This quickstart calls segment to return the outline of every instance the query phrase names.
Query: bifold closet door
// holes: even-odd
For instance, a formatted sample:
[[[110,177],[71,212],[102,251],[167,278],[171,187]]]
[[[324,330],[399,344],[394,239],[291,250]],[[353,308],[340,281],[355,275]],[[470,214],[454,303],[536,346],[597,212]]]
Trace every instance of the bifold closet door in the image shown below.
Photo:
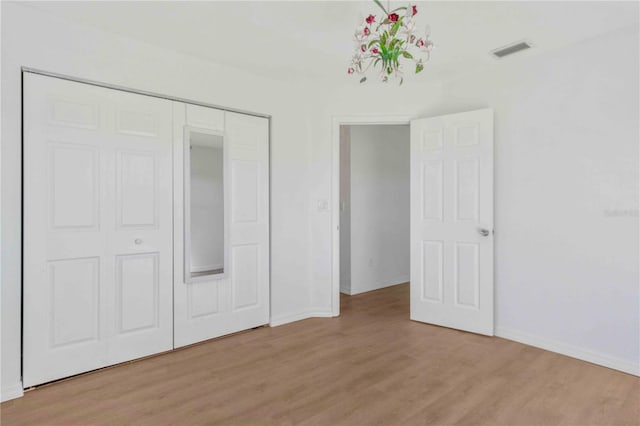
[[[173,345],[172,285],[172,109],[170,101],[32,74],[24,73],[24,308],[23,341],[24,383],[27,387],[132,359],[171,349]]]
[[[175,225],[174,304],[175,332],[174,345],[178,347],[267,324],[269,318],[269,119],[174,102],[174,169]],[[228,261],[224,266],[224,274],[204,276],[193,274],[193,279],[186,278],[185,267],[191,267],[185,259],[185,231],[189,231],[185,225],[185,201],[190,198],[184,193],[191,190],[185,183],[185,144],[190,144],[188,134],[213,134],[222,139],[224,163],[224,209],[228,231]],[[191,228],[191,234],[204,233],[204,229]],[[198,201],[194,200],[193,206],[198,207]]]

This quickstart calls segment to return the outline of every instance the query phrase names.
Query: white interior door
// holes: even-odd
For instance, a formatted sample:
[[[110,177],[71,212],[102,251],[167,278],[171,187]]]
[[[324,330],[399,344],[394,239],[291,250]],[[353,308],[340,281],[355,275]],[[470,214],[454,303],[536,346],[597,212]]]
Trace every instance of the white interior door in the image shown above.
[[[493,112],[490,108],[470,112],[413,120],[411,124],[411,319],[434,324],[493,336],[493,122]]]
[[[25,387],[42,383],[124,361],[171,349],[173,328],[172,307],[172,153],[172,109],[169,101],[37,75],[24,73],[24,303],[23,354]]]
[[[174,345],[178,347],[266,324],[269,320],[269,130],[267,119],[174,102],[174,140],[183,142],[174,147],[175,242],[174,253],[174,314],[175,328]],[[185,249],[191,240],[185,233],[185,202],[191,203],[189,177],[185,181],[185,154],[190,151],[183,146],[190,143],[186,138],[189,131],[222,134],[224,154],[224,200],[228,241],[228,258],[225,262],[224,273],[219,276],[204,276],[195,278],[189,282],[185,278]],[[199,229],[192,229],[192,238]]]

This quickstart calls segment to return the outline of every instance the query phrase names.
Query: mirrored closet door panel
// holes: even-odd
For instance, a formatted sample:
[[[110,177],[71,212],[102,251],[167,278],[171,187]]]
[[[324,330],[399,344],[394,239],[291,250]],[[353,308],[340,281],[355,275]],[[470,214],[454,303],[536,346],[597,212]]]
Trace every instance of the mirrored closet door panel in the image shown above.
[[[224,138],[222,134],[186,127],[185,132],[184,184],[185,234],[184,242],[185,248],[185,282],[190,283],[212,279],[220,279],[226,277],[226,269],[228,246],[228,227],[225,222],[225,195],[229,195],[225,183]]]
[[[175,102],[174,107],[174,216],[174,311],[175,331],[174,342],[177,347],[266,324],[269,320],[269,200],[268,119]]]

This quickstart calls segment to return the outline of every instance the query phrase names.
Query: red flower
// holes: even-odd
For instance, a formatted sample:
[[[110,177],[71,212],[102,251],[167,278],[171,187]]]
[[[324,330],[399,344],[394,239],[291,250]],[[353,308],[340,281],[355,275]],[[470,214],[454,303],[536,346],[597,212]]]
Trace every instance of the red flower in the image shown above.
[[[399,15],[395,13],[393,13],[388,15],[388,18],[390,22],[395,22],[399,19]]]
[[[379,51],[377,47],[376,49],[375,46],[371,51],[371,53],[375,55],[376,53],[377,55]]]
[[[370,29],[367,27],[365,27],[363,32],[364,34],[364,35],[368,36],[370,33]]]
[[[354,69],[352,68],[348,68],[348,74],[352,74],[354,73]]]
[[[416,15],[418,12],[417,10],[417,6],[415,5],[413,5],[412,8],[412,16]]]
[[[423,39],[419,39],[417,42],[417,46],[419,47],[423,47],[425,44],[425,43]]]
[[[371,23],[375,22],[375,16],[370,14],[366,19],[367,24],[373,24]]]
[[[366,51],[366,45],[362,44],[364,45],[361,45],[361,51],[364,52]]]

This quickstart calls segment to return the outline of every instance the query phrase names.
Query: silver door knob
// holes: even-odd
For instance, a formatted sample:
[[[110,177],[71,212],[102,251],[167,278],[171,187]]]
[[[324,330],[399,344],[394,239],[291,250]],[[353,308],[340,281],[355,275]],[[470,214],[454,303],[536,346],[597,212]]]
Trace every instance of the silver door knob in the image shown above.
[[[136,245],[138,245],[142,244],[142,240],[140,239],[135,239],[135,241],[134,241]]]
[[[477,230],[480,235],[485,237],[489,235],[490,233],[491,232],[487,229],[482,228],[478,228]]]

